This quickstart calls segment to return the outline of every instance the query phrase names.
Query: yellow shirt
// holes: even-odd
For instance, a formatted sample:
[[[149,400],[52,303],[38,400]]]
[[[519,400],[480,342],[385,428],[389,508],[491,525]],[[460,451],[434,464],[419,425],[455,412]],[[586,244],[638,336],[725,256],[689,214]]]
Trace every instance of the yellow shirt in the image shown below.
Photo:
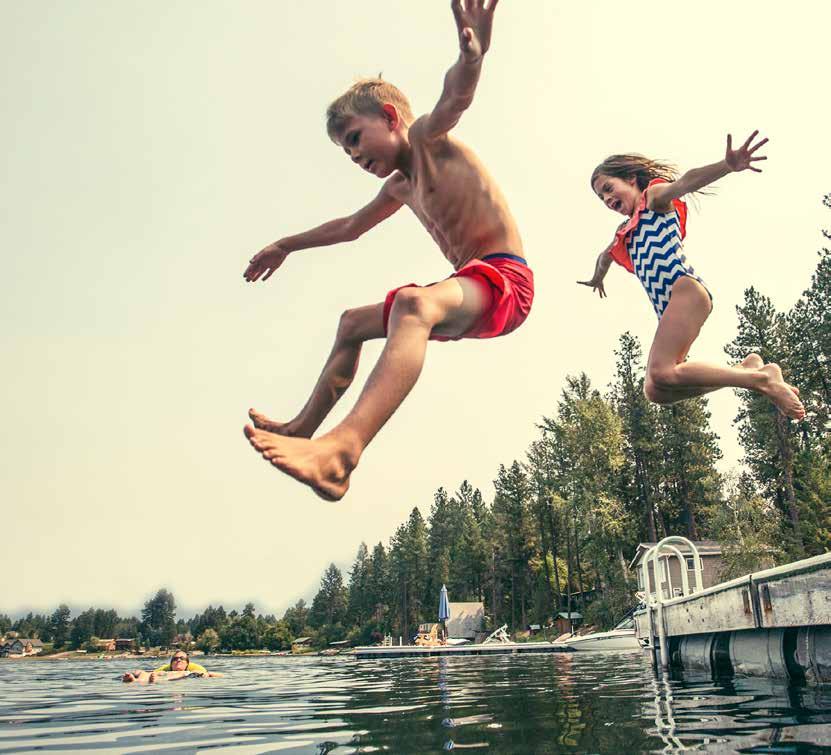
[[[203,673],[207,673],[206,669],[198,663],[189,662],[187,667],[185,670],[189,672]],[[166,672],[171,671],[171,667],[169,663],[158,668],[154,669],[153,673]]]

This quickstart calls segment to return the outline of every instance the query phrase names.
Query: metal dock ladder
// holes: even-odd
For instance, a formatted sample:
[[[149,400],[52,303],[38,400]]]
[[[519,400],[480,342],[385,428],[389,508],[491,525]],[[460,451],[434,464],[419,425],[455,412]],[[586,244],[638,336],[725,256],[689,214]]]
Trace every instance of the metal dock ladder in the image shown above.
[[[645,591],[645,600],[648,617],[650,649],[654,658],[659,647],[660,651],[660,664],[663,670],[669,667],[669,657],[666,630],[663,618],[663,602],[674,597],[669,564],[669,559],[674,556],[679,559],[682,584],[682,595],[686,596],[703,590],[702,573],[702,563],[697,549],[693,542],[682,536],[668,536],[648,550],[641,564],[642,583]],[[686,558],[691,557],[682,553],[676,545],[687,546],[692,556],[695,587],[690,588]],[[659,566],[663,562],[668,595],[665,597],[662,590],[663,581],[659,575]],[[651,588],[650,575],[650,564],[652,564],[652,572],[655,588],[653,593]],[[657,622],[658,648],[655,642],[655,626]]]

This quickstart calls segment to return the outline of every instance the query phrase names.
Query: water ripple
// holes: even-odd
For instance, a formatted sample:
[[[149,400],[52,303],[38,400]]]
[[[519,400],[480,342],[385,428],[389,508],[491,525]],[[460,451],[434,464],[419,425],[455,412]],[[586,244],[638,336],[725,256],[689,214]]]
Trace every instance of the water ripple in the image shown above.
[[[0,753],[97,751],[122,753],[228,751],[244,753],[275,752],[339,753],[362,752],[422,753],[466,749],[503,753],[736,751],[773,752],[813,752],[831,746],[831,689],[798,687],[763,679],[714,680],[701,674],[660,680],[646,659],[636,654],[558,654],[481,657],[397,659],[361,661],[345,656],[330,658],[211,658],[209,666],[228,675],[221,679],[191,679],[145,687],[120,683],[120,675],[136,661],[82,661],[0,662]]]

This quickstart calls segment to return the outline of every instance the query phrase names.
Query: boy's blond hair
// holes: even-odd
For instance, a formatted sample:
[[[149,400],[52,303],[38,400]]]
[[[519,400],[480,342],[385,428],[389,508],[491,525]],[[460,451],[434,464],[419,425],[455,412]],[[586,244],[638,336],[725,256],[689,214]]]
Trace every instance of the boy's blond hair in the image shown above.
[[[381,115],[383,105],[387,103],[394,105],[405,123],[409,125],[414,119],[408,99],[399,88],[379,77],[359,80],[329,106],[326,113],[328,134],[333,141],[338,141],[342,134],[346,121],[351,117],[358,115]]]

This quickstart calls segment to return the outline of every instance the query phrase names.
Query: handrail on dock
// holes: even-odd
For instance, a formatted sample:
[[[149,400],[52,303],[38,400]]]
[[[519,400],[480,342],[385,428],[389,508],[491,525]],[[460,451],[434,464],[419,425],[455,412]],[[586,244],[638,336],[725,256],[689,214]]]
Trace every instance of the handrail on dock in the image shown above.
[[[669,599],[673,598],[671,577],[669,567],[669,558],[674,555],[679,559],[681,570],[683,595],[687,596],[703,590],[702,564],[697,547],[691,540],[681,536],[667,536],[647,551],[641,564],[642,582],[645,590],[646,608],[648,613],[650,649],[654,656],[656,649],[655,642],[654,613],[657,613],[657,618],[661,665],[665,670],[669,664],[666,631],[663,619],[663,605],[664,601],[659,574],[659,559],[663,557],[667,559],[666,577]],[[690,589],[685,556],[675,544],[686,546],[692,552],[695,589]],[[652,592],[649,571],[651,563],[655,587],[654,593]]]

